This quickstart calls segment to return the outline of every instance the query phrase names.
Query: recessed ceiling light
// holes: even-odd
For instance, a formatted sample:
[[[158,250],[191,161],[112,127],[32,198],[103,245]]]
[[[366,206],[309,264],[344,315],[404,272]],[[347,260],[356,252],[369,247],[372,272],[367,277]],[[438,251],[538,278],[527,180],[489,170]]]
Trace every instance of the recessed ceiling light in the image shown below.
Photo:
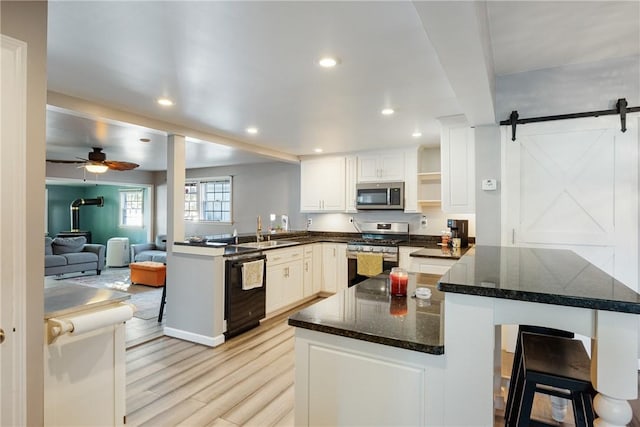
[[[157,103],[163,106],[173,106],[174,104],[175,103],[171,100],[167,98],[158,98],[157,101]]]
[[[384,108],[381,112],[381,114],[386,115],[391,115],[395,113],[394,109],[390,108]]]
[[[324,68],[332,68],[336,66],[338,62],[338,60],[334,58],[330,57],[322,57],[318,62],[319,65]]]
[[[315,148],[314,151],[316,153],[322,153],[323,151],[323,149],[321,148]]]
[[[417,138],[421,137],[422,135],[422,133],[418,131],[416,131],[412,133],[412,137]]]
[[[258,133],[258,129],[255,127],[248,127],[246,130],[247,133],[252,134],[256,134]]]
[[[143,143],[147,143],[151,141],[149,138],[140,138],[139,141]]]

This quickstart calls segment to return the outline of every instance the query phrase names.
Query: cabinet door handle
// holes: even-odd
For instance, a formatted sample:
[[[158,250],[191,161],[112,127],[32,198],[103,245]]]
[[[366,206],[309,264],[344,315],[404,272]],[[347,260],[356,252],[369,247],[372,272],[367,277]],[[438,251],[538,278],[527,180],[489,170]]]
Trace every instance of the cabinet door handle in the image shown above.
[[[309,271],[308,266],[309,266],[308,262],[305,262],[305,272],[308,272]]]
[[[333,255],[335,258],[336,254],[336,250],[337,249],[333,248]]]

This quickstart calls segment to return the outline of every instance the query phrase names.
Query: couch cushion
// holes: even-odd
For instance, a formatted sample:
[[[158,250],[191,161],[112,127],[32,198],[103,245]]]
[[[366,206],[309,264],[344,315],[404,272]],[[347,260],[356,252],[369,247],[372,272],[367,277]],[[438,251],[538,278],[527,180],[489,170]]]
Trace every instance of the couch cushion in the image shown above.
[[[156,249],[160,251],[166,251],[166,235],[158,235],[155,240]]]
[[[98,257],[96,253],[90,252],[79,252],[77,253],[70,253],[63,255],[67,260],[69,265],[85,263],[94,262],[98,262]]]
[[[45,268],[63,266],[67,265],[67,260],[64,256],[58,255],[46,255],[45,258]]]
[[[45,237],[44,250],[45,248],[45,255],[53,255],[52,248],[52,239],[49,237]]]
[[[78,237],[69,237],[63,238],[57,237],[52,241],[53,254],[58,255],[69,253],[81,252],[83,248],[84,244],[86,244],[86,239],[83,235]]]
[[[166,263],[166,252],[157,250],[148,250],[140,253],[136,255],[134,260],[135,262],[148,261],[152,261],[157,262]]]

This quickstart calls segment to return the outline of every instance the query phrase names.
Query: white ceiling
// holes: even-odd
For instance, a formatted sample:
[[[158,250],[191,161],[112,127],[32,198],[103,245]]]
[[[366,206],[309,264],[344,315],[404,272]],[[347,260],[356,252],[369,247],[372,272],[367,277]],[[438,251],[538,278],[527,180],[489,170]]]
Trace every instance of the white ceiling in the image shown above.
[[[171,2],[163,1],[81,2],[49,1],[48,90],[104,107],[102,111],[120,111],[119,120],[85,111],[69,113],[69,104],[48,109],[47,158],[66,159],[85,156],[92,146],[104,147],[108,159],[137,162],[144,171],[166,169],[166,134],[176,129],[209,143],[187,143],[187,167],[198,167],[267,161],[263,153],[288,156],[311,155],[316,147],[330,153],[437,143],[439,138],[438,117],[462,114],[474,117],[469,108],[494,110],[490,97],[474,97],[472,85],[454,69],[476,70],[470,55],[446,52],[453,44],[456,22],[431,23],[431,12],[452,7],[468,7],[472,3],[450,2],[249,2],[227,1]],[[488,64],[480,64],[489,81],[503,74],[640,54],[640,8],[638,2],[496,2],[472,4],[486,15]],[[314,62],[325,53],[337,56],[341,64],[333,70],[320,69]],[[159,107],[154,100],[164,95],[177,102],[170,108]],[[380,114],[381,108],[393,106],[398,112],[389,118]],[[246,126],[258,126],[259,134],[252,137],[245,132]],[[420,140],[410,137],[415,129],[424,133]],[[151,143],[140,144],[139,137],[150,137]],[[484,38],[481,24],[475,38]],[[124,122],[143,124],[147,127],[131,126]],[[477,40],[465,34],[470,45]]]

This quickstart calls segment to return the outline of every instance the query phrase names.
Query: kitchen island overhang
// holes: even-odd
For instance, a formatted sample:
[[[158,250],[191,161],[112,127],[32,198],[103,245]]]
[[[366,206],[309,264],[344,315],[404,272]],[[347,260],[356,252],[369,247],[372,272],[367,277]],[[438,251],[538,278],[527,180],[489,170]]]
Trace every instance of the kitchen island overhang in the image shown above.
[[[592,338],[592,383],[600,394],[595,403],[596,412],[607,425],[626,425],[632,415],[627,400],[636,398],[639,295],[569,250],[488,247],[478,246],[464,256],[440,279],[438,287],[445,291],[442,327],[444,354],[438,356],[360,339],[332,334],[329,328],[321,332],[322,324],[331,325],[331,319],[324,319],[315,314],[315,330],[296,324],[296,425],[351,425],[379,425],[394,418],[413,425],[485,426],[494,424],[494,401],[502,396],[500,377],[500,324],[530,324],[569,330]],[[336,312],[347,315],[357,307],[357,300],[342,294],[321,302],[334,304]],[[394,404],[393,396],[401,396],[412,403],[408,407]],[[367,380],[375,379],[380,382],[368,387]]]

